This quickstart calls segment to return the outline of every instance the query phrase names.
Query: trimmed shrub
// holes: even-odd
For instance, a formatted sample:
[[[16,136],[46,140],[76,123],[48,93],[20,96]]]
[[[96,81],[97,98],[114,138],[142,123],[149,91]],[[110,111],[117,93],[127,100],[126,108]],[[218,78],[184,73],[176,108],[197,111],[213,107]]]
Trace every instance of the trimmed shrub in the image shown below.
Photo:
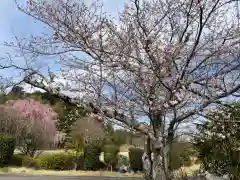
[[[98,166],[100,166],[100,162],[99,157],[101,153],[101,149],[98,143],[95,143],[93,142],[84,147],[84,170],[97,170],[101,167]]]
[[[122,155],[118,155],[118,160],[117,169],[119,169],[122,165],[127,166],[131,165],[130,164],[129,161],[127,157]]]
[[[57,154],[50,154],[44,155],[38,158],[40,167],[41,169],[58,170],[72,170],[74,167],[74,156],[70,154],[59,153]]]
[[[13,166],[21,167],[23,165],[23,161],[26,156],[22,154],[14,154],[11,159],[11,163],[9,163]]]
[[[186,151],[182,153],[181,152],[180,156],[183,166],[191,166],[193,162],[192,161],[190,155],[190,151]]]
[[[15,145],[15,138],[14,138],[10,136],[0,136],[0,167],[2,167],[9,164],[14,153]]]
[[[143,169],[142,156],[144,152],[143,149],[137,148],[129,148],[129,160],[131,169],[135,172],[140,171],[144,170]]]
[[[105,145],[103,149],[104,155],[104,161],[107,165],[108,168],[111,168],[111,170],[116,167],[118,160],[119,147],[113,144],[109,145]]]
[[[85,156],[81,155],[77,158],[76,164],[77,162],[77,166],[76,170],[84,170],[84,157]]]
[[[39,169],[40,167],[39,159],[38,159],[28,156],[21,154],[14,154],[12,157],[10,165],[11,164],[12,166],[23,167],[21,166],[25,167]]]
[[[40,169],[40,160],[39,159],[28,156],[26,156],[23,158],[22,165],[22,166],[30,168],[39,169]]]
[[[170,162],[169,167],[170,165],[170,170],[174,170],[178,169],[183,166],[183,162],[181,158],[179,153],[174,152],[170,152]]]
[[[179,153],[174,151],[173,150],[170,154],[170,169],[173,170],[174,170],[178,169],[183,166],[190,166],[192,165],[192,161],[190,155],[189,156],[188,151],[180,153],[179,151]]]

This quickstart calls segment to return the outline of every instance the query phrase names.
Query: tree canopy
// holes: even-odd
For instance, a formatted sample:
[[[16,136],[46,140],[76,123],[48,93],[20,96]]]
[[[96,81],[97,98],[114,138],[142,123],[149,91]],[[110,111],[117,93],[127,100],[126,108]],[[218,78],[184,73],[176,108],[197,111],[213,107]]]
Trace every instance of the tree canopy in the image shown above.
[[[203,163],[203,167],[210,172],[217,173],[215,174],[222,175],[228,173],[232,175],[234,179],[239,179],[240,175],[239,173],[240,171],[239,166],[240,168],[240,106],[240,102],[235,103],[227,104],[227,107],[219,107],[215,109],[208,113],[207,117],[207,121],[205,123],[198,126],[199,133],[195,140],[195,144],[199,152],[199,157]]]
[[[200,116],[204,116],[209,108],[223,103],[224,98],[231,96],[239,96],[240,85],[239,30],[239,17],[233,13],[235,6],[232,0],[208,0],[204,1],[198,0],[165,0],[161,1],[149,0],[143,1],[137,0],[129,1],[115,19],[104,12],[103,5],[97,0],[87,4],[84,0],[77,1],[73,0],[31,0],[26,4],[17,3],[19,10],[47,26],[51,29],[51,33],[45,36],[41,35],[28,38],[16,38],[16,42],[5,43],[7,46],[17,48],[26,62],[22,67],[11,59],[18,58],[18,50],[15,57],[3,57],[2,69],[12,68],[22,71],[24,75],[22,82],[44,90],[50,94],[61,99],[66,103],[84,107],[94,114],[100,120],[109,119],[121,126],[144,134],[153,145],[150,149],[157,155],[152,161],[148,151],[148,162],[152,162],[149,171],[153,170],[158,173],[149,172],[150,179],[166,179],[170,177],[168,154],[177,129],[187,124],[191,125]],[[37,63],[40,58],[48,58],[57,57],[61,66],[60,72],[55,73],[48,67],[48,73],[40,68],[36,68]],[[140,120],[144,116],[149,128],[142,128]],[[67,81],[65,85],[59,84],[59,79]],[[80,96],[70,96],[71,91]],[[162,158],[162,162],[155,160]],[[181,129],[186,130],[186,125]]]

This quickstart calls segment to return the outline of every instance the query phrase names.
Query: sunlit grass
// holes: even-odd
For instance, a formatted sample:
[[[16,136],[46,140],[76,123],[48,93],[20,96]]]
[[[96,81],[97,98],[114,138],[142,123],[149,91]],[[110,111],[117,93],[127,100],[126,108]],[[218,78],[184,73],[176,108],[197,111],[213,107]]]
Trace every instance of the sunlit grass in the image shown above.
[[[64,176],[100,176],[119,177],[142,177],[142,175],[141,173],[137,173],[133,174],[134,173],[129,173],[123,174],[118,172],[100,171],[73,171],[75,170],[69,171],[62,171],[44,170],[36,170],[28,168],[23,167],[19,168],[14,168],[8,167],[10,168],[4,168],[0,169],[1,172],[4,173],[8,173],[10,172],[14,174],[33,175],[45,175]]]

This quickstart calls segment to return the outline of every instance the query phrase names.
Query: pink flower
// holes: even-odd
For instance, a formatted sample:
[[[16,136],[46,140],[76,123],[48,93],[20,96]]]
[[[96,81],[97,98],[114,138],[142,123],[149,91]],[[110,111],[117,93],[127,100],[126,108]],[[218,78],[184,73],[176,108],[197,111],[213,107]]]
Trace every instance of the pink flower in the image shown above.
[[[56,126],[55,124],[58,118],[58,116],[52,109],[48,104],[42,104],[38,101],[36,101],[32,99],[20,99],[18,100],[14,100],[8,101],[7,100],[6,105],[11,107],[19,112],[21,117],[27,121],[29,121],[29,128],[35,128],[39,131],[40,130],[43,136],[45,136],[50,140],[54,138],[56,131]]]

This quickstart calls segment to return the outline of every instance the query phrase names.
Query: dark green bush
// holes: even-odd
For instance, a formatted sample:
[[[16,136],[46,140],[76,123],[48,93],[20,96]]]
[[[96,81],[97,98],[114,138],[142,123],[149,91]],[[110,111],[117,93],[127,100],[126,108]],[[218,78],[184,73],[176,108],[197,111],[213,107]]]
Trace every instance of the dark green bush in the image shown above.
[[[173,170],[179,169],[179,168],[183,166],[183,162],[180,156],[181,155],[175,152],[171,152],[170,155],[170,169]]]
[[[188,153],[188,151],[183,152],[179,152],[173,151],[170,154],[170,169],[173,170],[179,169],[180,167],[185,166],[191,166],[192,164],[191,156]]]
[[[0,136],[0,166],[2,167],[9,164],[11,161],[11,159],[14,153],[15,145],[15,138],[14,138],[10,136],[7,136],[3,135],[5,136]]]
[[[40,167],[39,159],[38,159],[28,156],[21,154],[14,154],[12,157],[10,165],[11,164],[12,166],[23,167],[21,166],[25,167],[39,169]]]
[[[182,153],[181,152],[180,156],[183,166],[191,166],[192,164],[191,156],[190,155],[190,151],[186,151]]]
[[[111,170],[115,168],[117,164],[118,160],[119,147],[113,144],[109,144],[111,145],[105,145],[103,149],[104,155],[104,162],[107,164],[108,168],[111,168]]]
[[[97,167],[98,170],[106,170],[107,168],[107,166],[104,162],[100,161],[99,160]]]
[[[58,170],[72,170],[74,167],[74,156],[70,154],[59,153],[57,154],[50,154],[44,155],[38,158],[40,167],[41,169]]]
[[[84,170],[84,157],[85,156],[81,155],[77,158],[77,163],[76,161],[77,165],[76,171],[77,170]]]
[[[14,154],[11,159],[11,163],[9,163],[13,166],[21,167],[23,165],[23,161],[26,156],[22,154]]]
[[[93,142],[84,147],[84,170],[97,170],[101,167],[99,167],[100,163],[99,157],[101,153],[101,148],[98,143],[95,143]]]
[[[129,148],[129,160],[131,169],[135,172],[140,171],[144,170],[143,169],[142,156],[144,152],[142,149],[138,148]]]

